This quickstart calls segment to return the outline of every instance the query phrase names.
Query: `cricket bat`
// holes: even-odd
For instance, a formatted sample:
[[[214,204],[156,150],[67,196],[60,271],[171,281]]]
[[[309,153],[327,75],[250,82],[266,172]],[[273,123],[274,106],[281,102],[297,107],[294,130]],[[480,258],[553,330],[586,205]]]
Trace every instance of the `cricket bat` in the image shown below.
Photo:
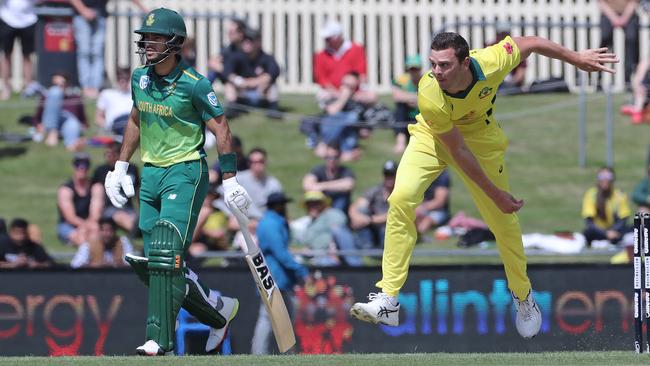
[[[274,335],[280,352],[285,353],[294,346],[296,342],[292,324],[288,311],[284,302],[280,291],[275,283],[262,253],[257,245],[254,241],[248,229],[248,218],[240,211],[236,208],[231,209],[238,222],[246,244],[247,249],[245,258],[252,273],[261,298],[265,305],[270,318]]]

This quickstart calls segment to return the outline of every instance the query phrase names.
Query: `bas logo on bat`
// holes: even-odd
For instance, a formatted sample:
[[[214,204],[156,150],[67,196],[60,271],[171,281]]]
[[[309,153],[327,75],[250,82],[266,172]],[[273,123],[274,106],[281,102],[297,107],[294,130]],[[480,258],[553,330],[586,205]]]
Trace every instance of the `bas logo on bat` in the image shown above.
[[[274,286],[274,281],[267,266],[266,266],[264,258],[262,254],[258,253],[255,257],[251,258],[263,286],[267,292],[269,299]]]

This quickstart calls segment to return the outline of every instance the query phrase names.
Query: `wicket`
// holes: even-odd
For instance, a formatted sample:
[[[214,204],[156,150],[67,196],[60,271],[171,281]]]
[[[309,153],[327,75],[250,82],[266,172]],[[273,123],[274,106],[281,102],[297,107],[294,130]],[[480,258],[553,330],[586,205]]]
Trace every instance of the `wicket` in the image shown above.
[[[635,351],[638,353],[643,353],[643,333],[642,329],[643,321],[643,302],[645,301],[646,341],[645,345],[646,351],[644,352],[650,353],[650,326],[650,249],[649,240],[650,214],[646,213],[645,214],[637,213],[634,217],[634,239],[633,256],[634,278],[634,310],[635,332]],[[644,277],[644,282],[642,291],[642,277]],[[645,292],[645,300],[643,298],[642,292]]]

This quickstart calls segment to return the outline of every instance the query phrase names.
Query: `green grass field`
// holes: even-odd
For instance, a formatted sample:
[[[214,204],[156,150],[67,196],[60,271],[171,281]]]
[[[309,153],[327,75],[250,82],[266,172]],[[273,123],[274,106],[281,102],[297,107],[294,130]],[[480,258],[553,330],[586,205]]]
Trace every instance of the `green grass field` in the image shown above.
[[[520,353],[454,354],[359,354],[337,355],[299,356],[199,356],[158,358],[154,359],[141,357],[72,357],[50,358],[34,357],[12,358],[0,358],[0,365],[79,365],[98,366],[127,365],[131,366],[146,365],[179,365],[190,366],[209,365],[213,366],[224,365],[234,366],[241,365],[249,365],[264,366],[270,365],[289,366],[319,365],[328,366],[380,366],[441,365],[449,366],[478,364],[482,366],[501,365],[585,365],[594,366],[605,365],[609,366],[638,365],[647,365],[650,361],[650,355],[639,355],[631,352],[565,352],[524,354]]]
[[[548,94],[544,95],[529,95],[498,98],[496,115],[510,139],[508,159],[512,191],[516,197],[522,197],[526,203],[520,214],[523,231],[549,233],[562,230],[581,231],[580,209],[583,192],[593,184],[596,169],[605,163],[605,98],[601,95],[588,95],[587,168],[578,168],[578,96],[569,94]],[[34,143],[14,144],[0,141],[0,179],[2,183],[0,194],[0,217],[11,218],[19,216],[27,218],[43,228],[45,244],[51,251],[71,251],[60,243],[55,236],[56,210],[56,189],[71,175],[70,154],[61,147],[53,149]],[[257,145],[266,148],[270,153],[269,166],[270,173],[278,177],[288,194],[298,201],[301,195],[301,179],[306,172],[320,161],[304,147],[304,137],[298,132],[298,119],[290,118],[280,122],[267,120],[262,114],[253,113],[230,122],[233,133],[242,137],[247,150]],[[643,176],[650,132],[650,125],[631,126],[628,119],[615,113],[615,166],[617,173],[617,186],[628,193]],[[360,195],[366,189],[381,179],[381,163],[388,158],[400,159],[392,153],[393,137],[390,130],[378,130],[368,139],[362,141],[363,155],[360,160],[349,164],[355,171],[358,179],[355,195]],[[0,129],[9,132],[25,132],[27,128],[16,123],[20,115],[32,113],[34,102],[15,99],[0,104]],[[466,190],[452,173],[452,212],[462,210],[475,217],[477,213]],[[316,107],[312,96],[287,95],[282,100],[281,105],[296,114],[316,113]],[[87,148],[93,157],[93,165],[101,164],[102,160],[102,148]],[[295,218],[304,214],[297,201],[289,207],[291,217]],[[617,95],[614,104],[615,111],[629,96]],[[453,241],[429,244],[436,247],[453,248]],[[89,102],[87,113],[92,124],[94,108]],[[216,151],[209,151],[209,162],[216,160]]]

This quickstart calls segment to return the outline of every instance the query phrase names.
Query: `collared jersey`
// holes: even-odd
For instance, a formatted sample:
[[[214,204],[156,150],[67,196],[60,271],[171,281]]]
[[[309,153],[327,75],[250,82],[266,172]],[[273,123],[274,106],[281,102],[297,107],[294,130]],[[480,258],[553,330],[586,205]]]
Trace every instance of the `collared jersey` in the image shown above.
[[[510,36],[495,45],[470,51],[470,69],[473,75],[473,82],[465,91],[454,94],[450,94],[441,89],[432,71],[421,78],[418,88],[418,105],[420,113],[416,118],[419,124],[424,124],[435,134],[440,134],[450,131],[453,126],[468,125],[478,122],[489,123],[494,122],[494,103],[496,99],[496,93],[503,80],[520,62],[520,51]]]
[[[140,129],[140,147],[142,161],[160,167],[166,167],[180,162],[197,160],[206,155],[203,146],[205,139],[205,121],[223,115],[223,110],[208,80],[182,61],[166,76],[157,76],[153,66],[137,68],[132,74],[132,91],[133,105],[139,111]]]

